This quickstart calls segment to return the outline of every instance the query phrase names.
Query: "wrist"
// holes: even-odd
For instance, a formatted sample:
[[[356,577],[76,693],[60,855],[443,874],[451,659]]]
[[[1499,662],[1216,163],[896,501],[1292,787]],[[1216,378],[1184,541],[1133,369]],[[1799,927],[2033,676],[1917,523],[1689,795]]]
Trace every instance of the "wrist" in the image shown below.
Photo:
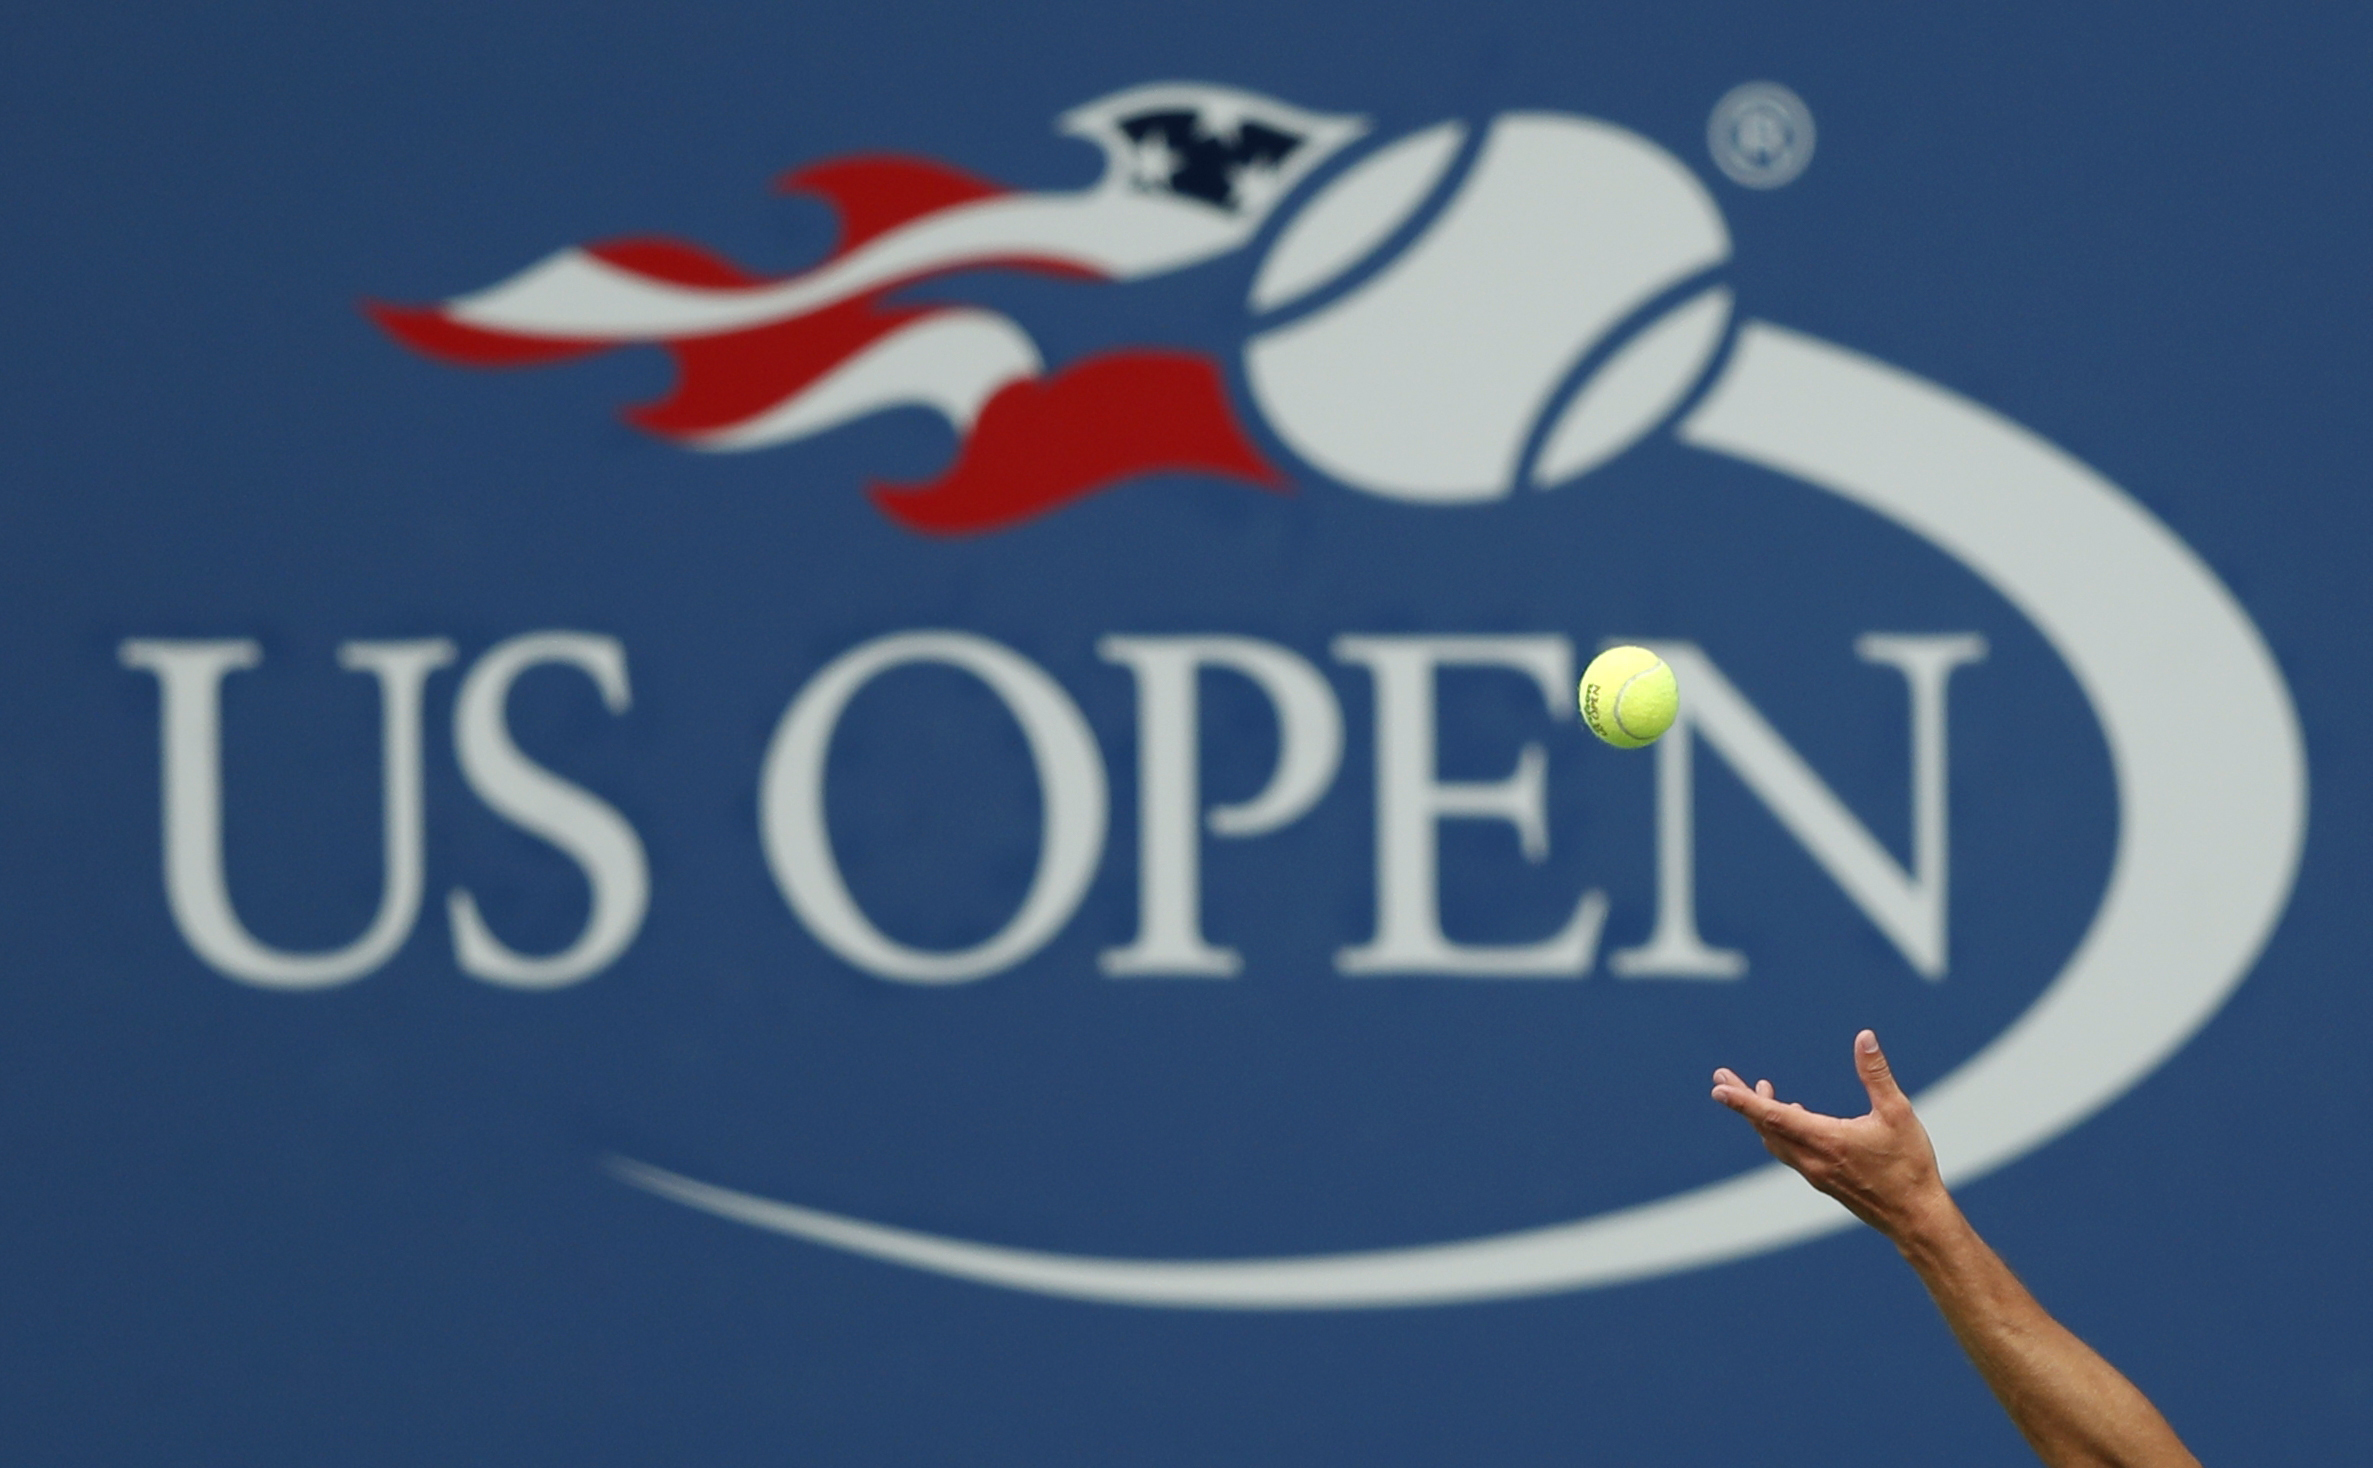
[[[1948,1250],[1968,1229],[1967,1222],[1939,1179],[1918,1190],[1889,1214],[1882,1231],[1915,1266]]]

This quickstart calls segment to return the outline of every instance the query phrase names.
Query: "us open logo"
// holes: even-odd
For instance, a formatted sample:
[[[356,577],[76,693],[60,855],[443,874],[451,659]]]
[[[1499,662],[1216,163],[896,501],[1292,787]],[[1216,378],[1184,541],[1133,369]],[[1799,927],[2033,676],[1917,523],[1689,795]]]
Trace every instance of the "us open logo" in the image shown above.
[[[1369,124],[1218,86],[1159,83],[1087,104],[1061,124],[1104,150],[1103,177],[1083,192],[1024,194],[929,160],[873,156],[813,165],[784,180],[835,204],[843,236],[821,265],[773,279],[668,239],[568,248],[502,282],[428,307],[372,307],[387,332],[427,355],[471,366],[529,366],[644,343],[675,356],[676,388],[628,419],[693,451],[739,453],[793,444],[876,412],[921,405],[946,418],[959,444],[937,478],[871,489],[885,515],[927,536],[988,535],[1163,472],[1204,475],[1215,493],[1356,494],[1412,517],[1505,514],[1518,496],[1586,494],[1590,476],[1650,438],[1776,474],[1903,530],[1958,562],[2025,619],[2065,666],[2099,723],[2116,795],[2116,834],[2107,882],[2083,934],[2025,1012],[1917,1098],[1951,1183],[1993,1170],[2085,1120],[2166,1060],[2240,984],[2288,898],[2304,831],[2306,762],[2288,691],[2256,628],[2202,560],[2117,485],[2015,423],[1920,377],[1737,309],[1727,224],[1704,183],[1659,146],[1607,121],[1531,111],[1377,137]],[[1107,853],[1111,772],[1075,697],[1031,657],[975,631],[918,627],[871,637],[815,670],[782,714],[757,775],[759,833],[774,885],[816,941],[855,971],[897,984],[965,985],[1022,965],[1066,928]],[[1524,943],[1463,943],[1446,934],[1437,893],[1445,822],[1496,822],[1532,857],[1547,849],[1540,747],[1501,780],[1446,780],[1436,767],[1437,683],[1446,670],[1488,668],[1526,680],[1568,720],[1578,647],[1567,634],[1341,632],[1326,651],[1374,690],[1374,931],[1335,954],[1338,975],[1737,980],[1749,960],[1700,933],[1694,898],[1693,760],[1703,750],[1725,762],[1915,976],[1949,973],[1949,709],[1954,675],[1988,657],[1985,638],[1962,632],[1864,634],[1855,655],[1900,680],[1909,709],[1911,853],[1899,862],[1762,714],[1708,646],[1625,627],[1677,670],[1682,717],[1655,752],[1654,916],[1644,941],[1600,953],[1609,899],[1584,889],[1554,932]],[[1408,1248],[1243,1259],[1099,1257],[996,1245],[835,1214],[615,1157],[620,1179],[720,1217],[911,1266],[1016,1289],[1149,1306],[1325,1309],[1463,1301],[1581,1288],[1690,1269],[1814,1238],[1851,1220],[1775,1165],[1568,1222]],[[1255,838],[1300,820],[1334,786],[1349,737],[1342,702],[1313,657],[1265,638],[1222,632],[1102,634],[1095,649],[1135,690],[1138,746],[1136,936],[1100,956],[1111,977],[1229,977],[1244,957],[1205,932],[1203,842]],[[829,749],[851,701],[878,678],[916,664],[957,669],[993,691],[1022,733],[1040,792],[1039,856],[1020,904],[997,933],[963,948],[928,949],[885,933],[850,889],[825,818]],[[220,686],[259,655],[253,642],[133,640],[122,655],[161,683],[166,887],[182,935],[219,972],[266,987],[317,988],[367,975],[405,940],[421,907],[420,690],[456,650],[442,641],[349,644],[345,664],[378,679],[385,718],[385,885],[377,921],[346,950],[289,954],[254,939],[234,913],[221,855]],[[537,989],[585,981],[634,943],[651,882],[638,834],[610,805],[530,762],[506,730],[506,695],[523,670],[552,662],[592,677],[613,713],[632,707],[624,648],[594,633],[516,637],[478,659],[464,680],[454,728],[463,772],[487,806],[570,856],[594,893],[584,933],[558,955],[511,952],[461,888],[447,903],[457,965],[487,982]],[[1255,249],[1239,354],[1153,341],[1053,365],[1024,321],[981,306],[901,295],[917,283],[1016,269],[1064,277],[1086,293],[1182,270]],[[1197,677],[1212,669],[1241,676],[1275,715],[1275,768],[1251,799],[1209,806],[1198,789]],[[1809,156],[1810,134],[1758,113],[1732,129],[1770,158]],[[2206,668],[2254,724],[2199,718],[2193,696]]]

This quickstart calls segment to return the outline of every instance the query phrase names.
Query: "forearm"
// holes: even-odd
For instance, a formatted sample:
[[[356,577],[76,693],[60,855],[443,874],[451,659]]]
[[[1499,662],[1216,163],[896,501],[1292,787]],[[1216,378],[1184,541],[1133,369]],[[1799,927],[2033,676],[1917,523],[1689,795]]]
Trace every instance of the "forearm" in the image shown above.
[[[1934,1149],[1870,1030],[1856,1035],[1855,1064],[1872,1103],[1867,1116],[1839,1119],[1779,1101],[1769,1080],[1751,1087],[1727,1067],[1714,1072],[1714,1099],[1749,1118],[1774,1156],[1893,1241],[1924,1282],[1961,1345],[2028,1442],[2050,1468],[2200,1468],[2169,1425],[2138,1389],[2049,1315],[1967,1223],[1941,1181]]]
[[[1916,1213],[1888,1232],[1919,1275],[1961,1345],[2031,1446],[2050,1468],[2198,1468],[2198,1464],[2157,1409],[2122,1374],[2048,1314],[1939,1189]]]

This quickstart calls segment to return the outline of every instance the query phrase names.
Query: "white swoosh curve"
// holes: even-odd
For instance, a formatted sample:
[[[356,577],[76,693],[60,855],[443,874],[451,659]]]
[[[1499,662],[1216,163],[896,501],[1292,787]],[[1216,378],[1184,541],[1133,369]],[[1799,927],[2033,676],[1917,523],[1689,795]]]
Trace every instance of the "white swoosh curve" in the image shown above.
[[[2119,795],[2119,833],[2104,900],[2063,970],[2008,1030],[1916,1098],[1949,1182],[1968,1182],[2069,1130],[2139,1082],[2192,1036],[2244,978],[2288,900],[2304,837],[2307,781],[2304,745],[2285,680],[2249,617],[2207,566],[2162,523],[2109,481],[2023,427],[1919,377],[1813,338],[1760,322],[1745,325],[1724,373],[1677,429],[1683,441],[1796,477],[1879,513],[1952,553],[2028,617],[2065,661],[2100,719]],[[1636,1280],[1770,1251],[1851,1225],[1852,1217],[1775,1164],[1669,1197],[1563,1224],[1449,1243],[1354,1253],[1229,1260],[1109,1258],[1017,1249],[876,1224],[723,1188],[622,1157],[607,1164],[622,1181],[727,1219],[910,1267],[1027,1292],[1138,1306],[1226,1309],[1313,1309],[1443,1304],[1549,1293]],[[2195,691],[2206,679],[2211,669],[2222,705],[2251,717],[2203,717]]]

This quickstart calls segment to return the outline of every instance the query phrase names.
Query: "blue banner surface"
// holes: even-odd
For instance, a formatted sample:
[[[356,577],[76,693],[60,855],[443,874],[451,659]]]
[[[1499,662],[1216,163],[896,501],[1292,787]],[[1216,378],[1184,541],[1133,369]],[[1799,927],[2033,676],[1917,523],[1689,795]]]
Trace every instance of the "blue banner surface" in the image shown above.
[[[2334,9],[1229,4],[1195,10],[874,5],[57,7],[5,21],[8,359],[0,376],[0,1422],[25,1463],[2003,1463],[2024,1451],[1900,1261],[1705,1097],[1716,1064],[1850,1110],[1854,1031],[1879,1030],[1973,1219],[2053,1309],[2156,1398],[2205,1461],[2352,1461],[2372,1449],[2360,962],[2368,819],[2366,166],[2354,149],[2372,21]],[[1652,747],[1615,749],[1584,728],[1581,669],[1617,643],[1651,647],[1677,676],[1680,717]]]

